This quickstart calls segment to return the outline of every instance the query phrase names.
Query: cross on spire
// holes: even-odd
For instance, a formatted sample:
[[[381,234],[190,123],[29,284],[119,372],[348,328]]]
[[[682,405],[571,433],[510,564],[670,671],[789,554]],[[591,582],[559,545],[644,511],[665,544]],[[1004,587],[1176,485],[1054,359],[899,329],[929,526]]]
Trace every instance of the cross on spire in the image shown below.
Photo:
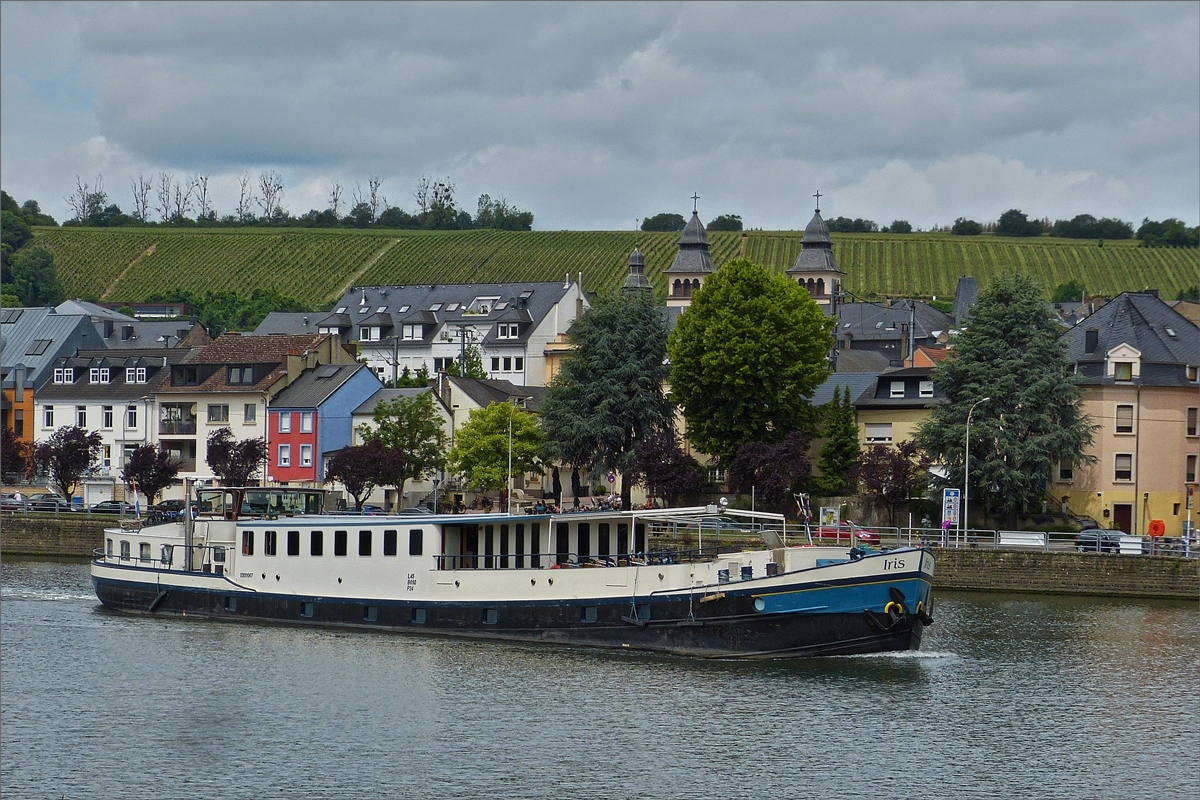
[[[697,204],[699,197],[698,193],[694,193],[692,197],[694,202],[693,213],[697,213]]]
[[[814,196],[815,196],[816,200],[816,211],[819,212],[819,199],[821,195],[818,189]]]

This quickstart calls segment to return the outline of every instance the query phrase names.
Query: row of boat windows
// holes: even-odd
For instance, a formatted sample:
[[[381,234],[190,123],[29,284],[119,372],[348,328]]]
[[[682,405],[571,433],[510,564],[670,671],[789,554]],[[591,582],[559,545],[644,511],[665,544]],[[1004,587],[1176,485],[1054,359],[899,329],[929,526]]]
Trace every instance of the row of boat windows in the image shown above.
[[[484,608],[479,611],[479,624],[496,625],[500,622],[500,610],[495,608]],[[580,610],[580,623],[596,623],[598,619],[598,606],[582,606]],[[427,610],[423,608],[410,608],[409,613],[409,622],[413,624],[426,624],[429,618]],[[302,601],[299,605],[299,617],[309,619],[314,618],[316,603],[309,601]],[[362,609],[362,619],[366,622],[378,622],[378,606],[364,605]],[[635,610],[638,621],[646,621],[650,619],[650,606],[646,604],[637,604]],[[238,597],[224,597],[224,610],[228,612],[238,612]]]
[[[359,557],[371,557],[374,548],[375,531],[361,529],[358,533],[357,548]],[[262,555],[275,556],[279,554],[279,531],[267,530],[262,532]],[[398,530],[387,529],[382,532],[382,555],[395,557],[398,553]],[[333,535],[333,555],[343,557],[348,555],[349,530],[334,530]],[[314,530],[309,532],[308,552],[310,556],[319,557],[324,556],[324,531]],[[413,529],[409,531],[408,556],[419,556],[423,555],[423,530]],[[301,530],[286,531],[286,555],[298,557],[301,553]],[[243,555],[254,556],[256,544],[256,531],[248,530],[242,532],[241,551]]]

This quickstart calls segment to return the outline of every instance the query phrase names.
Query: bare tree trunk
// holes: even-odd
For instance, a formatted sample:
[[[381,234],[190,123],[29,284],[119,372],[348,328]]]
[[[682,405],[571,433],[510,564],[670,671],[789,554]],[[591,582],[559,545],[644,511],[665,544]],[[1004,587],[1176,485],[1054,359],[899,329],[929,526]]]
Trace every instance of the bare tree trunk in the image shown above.
[[[429,210],[430,196],[434,185],[428,176],[422,176],[419,180],[413,195],[417,201],[420,216],[423,221]]]
[[[87,215],[87,211],[89,191],[88,185],[77,175],[76,178],[76,189],[68,196],[64,198],[68,204],[72,211],[74,219],[80,222],[86,221]]]
[[[147,221],[150,209],[149,202],[149,195],[152,188],[151,182],[145,179],[140,172],[136,179],[131,179],[131,186],[135,207],[134,217],[143,222]]]
[[[156,191],[156,204],[155,209],[158,213],[162,222],[168,222],[171,217],[173,194],[173,190],[175,186],[174,175],[164,172],[159,175]]]
[[[209,176],[202,174],[197,174],[192,181],[198,205],[198,212],[197,219],[200,220],[208,217],[211,210],[209,202],[208,188]]]
[[[340,206],[343,188],[339,182],[335,181],[332,185],[329,196],[330,208],[336,218],[340,218]]]
[[[173,189],[172,204],[172,219],[182,219],[186,218],[191,209],[192,203],[192,197],[196,187],[195,178],[189,178],[183,183],[176,183]]]
[[[261,196],[256,202],[263,211],[263,218],[269,220],[277,216],[280,211],[284,186],[282,178],[278,173],[272,170],[262,172],[259,177],[259,187]]]
[[[378,218],[380,200],[379,189],[383,180],[377,176],[371,176],[369,179],[369,203],[371,211],[371,222],[374,223]]]
[[[237,215],[239,221],[244,222],[248,219],[251,213],[250,208],[255,201],[253,187],[250,176],[244,173],[239,179],[240,189],[239,199],[236,211]]]

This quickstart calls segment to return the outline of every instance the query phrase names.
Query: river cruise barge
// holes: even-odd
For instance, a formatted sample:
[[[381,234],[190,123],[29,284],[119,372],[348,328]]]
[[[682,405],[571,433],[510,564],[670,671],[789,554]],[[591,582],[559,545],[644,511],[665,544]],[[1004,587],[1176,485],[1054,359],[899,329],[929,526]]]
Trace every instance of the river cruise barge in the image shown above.
[[[322,491],[284,487],[199,489],[180,521],[131,522],[105,531],[105,546],[96,551],[90,568],[94,588],[103,606],[125,612],[230,620],[335,626],[474,638],[644,650],[711,658],[783,658],[918,649],[924,625],[930,624],[933,554],[917,547],[872,552],[855,546],[812,546],[801,531],[788,532],[781,516],[730,511],[721,514],[742,538],[758,538],[766,547],[729,551],[730,529],[712,531],[712,508],[615,512],[361,515],[324,513]],[[669,542],[685,532],[693,549],[647,547],[648,542]]]

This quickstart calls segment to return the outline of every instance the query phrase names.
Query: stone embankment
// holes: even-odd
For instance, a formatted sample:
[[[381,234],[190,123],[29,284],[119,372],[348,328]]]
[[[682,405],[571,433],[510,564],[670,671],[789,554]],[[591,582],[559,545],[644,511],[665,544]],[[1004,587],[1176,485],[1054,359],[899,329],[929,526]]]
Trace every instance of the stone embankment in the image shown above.
[[[1030,552],[984,549],[937,549],[933,550],[937,560],[935,587],[941,589],[978,591],[1080,594],[1137,597],[1200,599],[1200,559],[1065,552]],[[0,520],[0,554],[30,556],[77,558],[90,556],[95,548],[103,547],[103,529],[118,524],[112,519],[4,515]]]

